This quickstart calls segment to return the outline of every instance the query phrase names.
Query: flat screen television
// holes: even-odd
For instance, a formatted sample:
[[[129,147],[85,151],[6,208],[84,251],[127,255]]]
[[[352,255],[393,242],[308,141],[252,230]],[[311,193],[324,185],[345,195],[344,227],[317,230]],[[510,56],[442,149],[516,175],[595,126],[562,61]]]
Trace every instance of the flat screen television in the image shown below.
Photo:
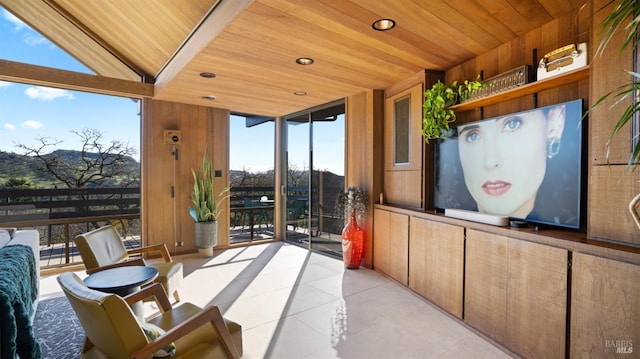
[[[436,148],[434,205],[436,209],[462,209],[503,216],[535,223],[578,229],[582,227],[582,142],[583,134],[582,121],[582,99],[571,101],[464,124],[452,128],[453,134],[447,139],[438,141]]]

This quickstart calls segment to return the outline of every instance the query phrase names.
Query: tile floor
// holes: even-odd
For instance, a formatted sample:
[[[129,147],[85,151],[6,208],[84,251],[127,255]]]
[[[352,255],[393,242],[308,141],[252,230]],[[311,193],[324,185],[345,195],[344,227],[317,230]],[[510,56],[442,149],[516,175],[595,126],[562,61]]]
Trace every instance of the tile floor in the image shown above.
[[[202,306],[213,304],[219,306],[224,316],[243,325],[243,338],[244,358],[492,358],[509,358],[507,354],[407,289],[371,270],[363,269],[347,270],[339,260],[283,243],[272,243],[215,252],[213,258],[200,258],[197,254],[174,257],[185,264],[185,277],[180,293],[182,300]],[[41,299],[62,295],[54,276],[42,279]],[[149,305],[145,311],[154,311]]]

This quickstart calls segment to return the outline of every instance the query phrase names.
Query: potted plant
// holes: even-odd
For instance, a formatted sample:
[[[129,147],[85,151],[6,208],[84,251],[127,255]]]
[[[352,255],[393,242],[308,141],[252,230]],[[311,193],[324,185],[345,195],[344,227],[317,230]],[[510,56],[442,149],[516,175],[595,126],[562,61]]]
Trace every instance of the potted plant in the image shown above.
[[[217,243],[217,219],[220,212],[220,203],[227,197],[230,187],[226,187],[217,195],[214,194],[214,189],[213,185],[214,175],[211,161],[205,153],[202,163],[196,170],[192,169],[194,184],[191,196],[193,207],[190,208],[190,214],[195,221],[194,228],[194,246],[199,249],[201,256],[211,256],[213,253],[213,248]]]
[[[363,257],[364,237],[364,224],[368,203],[368,198],[366,193],[358,187],[351,186],[339,193],[336,202],[336,211],[339,217],[346,219],[344,228],[342,234],[342,241],[343,259],[346,267],[350,269],[355,269],[359,268]]]
[[[472,92],[481,88],[482,84],[478,77],[474,80],[465,80],[463,84],[458,85],[457,81],[447,85],[439,81],[434,84],[431,89],[426,90],[424,95],[423,110],[423,118],[422,135],[427,143],[432,139],[447,138],[450,134],[449,123],[455,121],[456,117],[455,112],[448,107],[456,104],[460,101],[465,101],[469,99]]]

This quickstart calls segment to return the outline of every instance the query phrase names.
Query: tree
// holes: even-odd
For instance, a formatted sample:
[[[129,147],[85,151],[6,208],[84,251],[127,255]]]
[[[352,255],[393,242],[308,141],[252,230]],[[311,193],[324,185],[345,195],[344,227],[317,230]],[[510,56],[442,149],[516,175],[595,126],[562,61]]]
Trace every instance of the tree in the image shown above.
[[[287,170],[288,182],[292,187],[296,187],[307,186],[309,182],[309,177],[308,179],[309,174],[308,170],[305,166],[301,171],[296,164],[289,163]]]
[[[1,189],[26,189],[31,187],[32,185],[28,180],[20,178],[16,178],[12,177],[7,180],[2,186],[0,186]]]
[[[57,147],[63,142],[51,138],[43,137],[38,138],[39,144],[32,147],[22,144],[16,146],[26,151],[25,155],[32,156],[36,159],[36,169],[41,172],[50,175],[68,188],[101,187],[108,185],[122,187],[129,187],[133,185],[139,185],[139,169],[132,172],[132,165],[138,166],[132,158],[136,153],[136,149],[115,139],[105,145],[102,131],[86,128],[80,131],[73,130],[70,132],[80,137],[83,143],[81,151],[79,151],[78,158],[69,158],[65,156],[70,151],[56,151],[50,152],[51,148]]]

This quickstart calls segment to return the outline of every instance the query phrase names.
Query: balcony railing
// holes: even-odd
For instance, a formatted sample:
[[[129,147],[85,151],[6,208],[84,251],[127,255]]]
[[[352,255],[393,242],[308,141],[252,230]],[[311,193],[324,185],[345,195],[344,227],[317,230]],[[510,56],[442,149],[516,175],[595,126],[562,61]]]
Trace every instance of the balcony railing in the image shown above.
[[[140,245],[140,188],[85,188],[83,189],[46,189],[0,190],[0,227],[33,228],[40,232],[40,255],[42,268],[62,266],[81,262],[72,239],[77,235],[106,224],[113,224],[119,227],[126,246],[132,248]],[[232,187],[230,194],[230,224],[231,244],[256,240],[273,238],[274,187],[247,186],[245,187]],[[341,227],[326,207],[332,208],[338,188],[324,188],[324,205],[317,198],[313,201],[317,202],[310,219],[308,204],[308,187],[290,187],[288,191],[289,209],[287,216],[288,230],[298,231],[302,234],[314,231],[338,233]]]
[[[40,247],[41,267],[45,268],[81,262],[71,239],[79,234],[108,223],[114,224],[119,228],[128,247],[139,246],[140,188],[84,188],[82,189],[24,189],[0,190],[0,227],[34,228],[40,232]]]

